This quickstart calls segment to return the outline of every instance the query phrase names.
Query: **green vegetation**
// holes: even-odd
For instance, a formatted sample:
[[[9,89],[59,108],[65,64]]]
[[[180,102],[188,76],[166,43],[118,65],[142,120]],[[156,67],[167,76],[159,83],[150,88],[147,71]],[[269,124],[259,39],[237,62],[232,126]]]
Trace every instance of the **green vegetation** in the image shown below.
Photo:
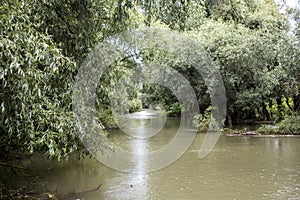
[[[1,18],[0,25],[0,56],[1,62],[0,67],[1,103],[0,132],[0,150],[1,148],[0,159],[6,160],[17,155],[22,152],[27,152],[29,155],[36,151],[41,151],[50,157],[56,157],[59,159],[76,149],[80,146],[72,123],[71,100],[71,87],[73,83],[73,76],[76,71],[76,65],[71,59],[64,55],[47,32],[41,32],[40,29],[43,29],[43,23],[40,16],[36,13],[32,13],[32,7],[25,2],[11,3],[5,2],[0,7]]]
[[[201,114],[194,117],[194,119],[193,123],[195,127],[200,131],[198,132],[206,132],[208,129],[211,122],[211,109],[213,108],[209,107],[208,107],[203,114],[201,112]]]
[[[142,111],[142,105],[141,101],[137,99],[132,99],[134,100],[130,100],[129,103],[129,113],[137,112]]]
[[[299,115],[297,116],[288,116],[283,120],[277,124],[275,125],[277,126],[264,125],[257,130],[258,132],[266,134],[285,134],[296,135],[300,135],[300,117]]]
[[[296,19],[296,27],[292,30],[286,15],[280,13],[277,6],[272,0],[210,1],[187,0],[183,1],[151,0],[142,1],[116,0],[40,0],[3,0],[0,6],[0,89],[0,160],[6,162],[22,157],[31,155],[35,152],[41,152],[50,158],[67,158],[71,152],[83,149],[74,125],[72,109],[72,89],[79,66],[90,51],[100,42],[111,36],[133,28],[146,27],[164,27],[181,32],[197,40],[214,60],[222,75],[226,89],[228,101],[228,119],[235,123],[245,120],[276,120],[279,133],[299,134],[300,92],[300,36],[299,9],[291,9],[288,13]],[[98,83],[96,107],[98,111],[98,119],[105,129],[117,127],[109,104],[114,94],[113,87],[124,74],[140,65],[136,58],[140,58],[143,61],[166,65],[175,69],[189,81],[197,96],[201,113],[196,119],[208,119],[207,114],[210,104],[210,98],[203,80],[192,66],[168,53],[154,49],[149,49],[124,56],[112,64]],[[142,107],[160,106],[171,114],[179,114],[183,107],[169,90],[161,86],[144,84],[138,93],[124,94],[129,100],[129,112],[140,111]],[[207,126],[207,120],[203,126]],[[203,125],[195,125],[199,128]],[[131,81],[127,80],[129,86]]]

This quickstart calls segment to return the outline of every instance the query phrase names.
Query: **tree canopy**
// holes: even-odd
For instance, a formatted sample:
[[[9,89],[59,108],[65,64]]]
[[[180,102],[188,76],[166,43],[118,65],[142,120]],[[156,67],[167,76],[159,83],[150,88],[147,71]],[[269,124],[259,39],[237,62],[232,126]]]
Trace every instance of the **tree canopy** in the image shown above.
[[[49,157],[61,158],[82,147],[74,126],[71,97],[75,77],[81,64],[85,58],[99,42],[124,31],[142,27],[165,27],[194,38],[198,41],[213,59],[222,74],[226,89],[228,101],[228,116],[235,122],[248,119],[259,120],[281,120],[287,115],[300,115],[300,84],[299,9],[295,8],[288,12],[295,18],[295,28],[291,27],[287,14],[282,14],[274,0],[208,0],[204,1],[192,0],[169,1],[165,0],[138,0],[134,1],[124,0],[41,0],[4,0],[0,7],[0,83],[1,87],[0,96],[0,140],[0,159],[15,158],[17,154],[30,155],[37,151],[43,152]],[[209,108],[210,102],[206,87],[201,77],[194,68],[164,52],[148,49],[150,50],[125,56],[111,65],[106,75],[101,78],[97,93],[97,105],[99,112],[99,120],[107,128],[113,128],[115,124],[110,108],[110,100],[113,94],[111,86],[119,80],[127,71],[139,65],[135,58],[140,57],[144,61],[151,61],[162,63],[179,71],[191,84],[197,95],[200,108],[203,113]],[[138,93],[142,94],[141,99],[144,105],[159,104],[174,113],[180,112],[180,106],[172,93],[165,88],[154,85],[144,85],[142,90],[129,95],[131,100],[132,111],[140,109]]]

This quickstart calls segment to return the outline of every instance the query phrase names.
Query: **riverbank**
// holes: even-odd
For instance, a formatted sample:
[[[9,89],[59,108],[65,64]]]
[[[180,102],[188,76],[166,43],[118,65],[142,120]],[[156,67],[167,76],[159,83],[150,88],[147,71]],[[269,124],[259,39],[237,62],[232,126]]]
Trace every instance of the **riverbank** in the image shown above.
[[[255,129],[250,131],[246,129],[235,129],[233,130],[229,129],[225,129],[224,131],[226,136],[243,136],[264,137],[300,137],[300,115],[290,115],[292,116],[287,116],[281,121],[275,124],[275,123],[271,125],[269,124],[263,124],[259,127]]]
[[[224,135],[225,135],[229,137],[236,137],[240,136],[251,137],[291,137],[300,138],[300,134],[296,134],[282,133],[273,133],[271,132],[265,133],[257,131],[238,130],[234,130],[226,128],[224,130]]]
[[[99,163],[94,159],[88,156],[82,157],[78,157],[79,152],[74,153],[66,160],[57,161],[48,159],[45,155],[37,153],[30,158],[25,158],[21,160],[11,161],[9,165],[0,165],[0,199],[7,200],[55,200],[78,199],[82,199],[82,196],[92,194],[99,191],[103,184],[101,180],[97,180],[91,184],[89,184],[85,187],[79,187],[75,184],[67,190],[63,190],[57,185],[49,185],[51,174],[62,169],[70,167],[70,166],[76,168],[83,167],[82,163],[89,164],[90,161],[92,164]]]

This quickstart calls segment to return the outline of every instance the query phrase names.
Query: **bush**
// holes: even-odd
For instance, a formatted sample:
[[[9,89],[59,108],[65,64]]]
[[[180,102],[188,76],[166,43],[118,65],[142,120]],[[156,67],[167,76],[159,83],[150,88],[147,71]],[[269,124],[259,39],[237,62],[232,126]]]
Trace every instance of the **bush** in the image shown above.
[[[284,134],[299,135],[300,133],[300,115],[292,116],[294,115],[285,117],[285,119],[280,122],[275,126],[268,125],[264,125],[257,130],[259,132],[266,134]]]
[[[208,130],[211,120],[211,107],[208,107],[204,112],[203,114],[198,115],[194,117],[193,124],[198,130],[200,132],[206,132]]]
[[[132,99],[134,100],[130,100],[129,103],[129,113],[138,112],[142,110],[142,105],[141,101],[137,99]]]
[[[179,115],[181,112],[181,106],[179,102],[175,102],[177,103],[173,103],[170,107],[168,111],[168,114],[171,115]]]

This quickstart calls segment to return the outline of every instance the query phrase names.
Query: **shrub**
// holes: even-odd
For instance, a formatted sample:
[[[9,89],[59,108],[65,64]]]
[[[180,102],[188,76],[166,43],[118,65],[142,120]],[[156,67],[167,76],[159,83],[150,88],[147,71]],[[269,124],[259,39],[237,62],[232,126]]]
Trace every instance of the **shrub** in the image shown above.
[[[138,112],[142,110],[142,105],[141,101],[137,99],[132,99],[134,100],[130,100],[129,103],[129,113]]]
[[[300,134],[300,115],[293,115],[289,116],[286,116],[285,119],[280,122],[275,126],[268,125],[264,125],[257,130],[259,132],[267,134],[289,134],[296,135]]]

